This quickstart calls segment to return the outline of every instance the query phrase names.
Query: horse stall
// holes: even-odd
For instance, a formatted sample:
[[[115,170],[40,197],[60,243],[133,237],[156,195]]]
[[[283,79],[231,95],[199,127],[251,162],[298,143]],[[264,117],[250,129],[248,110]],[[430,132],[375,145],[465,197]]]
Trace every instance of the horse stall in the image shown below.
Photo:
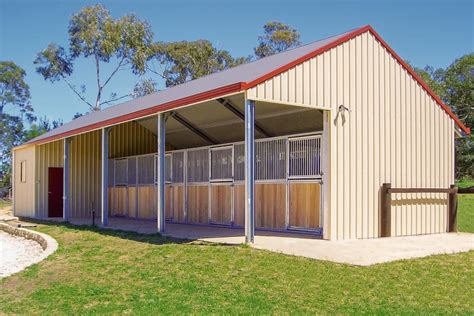
[[[322,136],[319,132],[258,139],[255,143],[255,223],[257,229],[281,231],[289,231],[300,230],[309,232],[320,233],[322,229],[322,163],[321,159]],[[201,225],[216,225],[228,227],[244,227],[245,190],[244,185],[245,163],[244,142],[236,142],[219,145],[168,151],[165,157],[165,217],[167,222]],[[111,216],[141,219],[156,219],[156,154],[142,155],[116,158],[109,161],[109,204]]]

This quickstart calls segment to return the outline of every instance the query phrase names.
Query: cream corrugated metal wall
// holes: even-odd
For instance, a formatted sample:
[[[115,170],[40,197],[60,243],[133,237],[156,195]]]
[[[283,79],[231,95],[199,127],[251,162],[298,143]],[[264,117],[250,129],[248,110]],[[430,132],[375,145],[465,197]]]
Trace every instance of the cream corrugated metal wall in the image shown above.
[[[70,187],[71,192],[70,203],[71,217],[90,217],[92,208],[96,210],[96,216],[100,218],[101,180],[101,130],[76,136],[72,139],[70,157],[71,157],[70,178],[71,182]],[[157,145],[156,136],[145,128],[132,121],[112,127],[110,132],[109,147],[109,158],[113,158],[151,153],[156,151]]]
[[[114,158],[152,153],[157,151],[157,140],[156,135],[152,133],[147,129],[136,122],[133,121],[115,126],[111,130],[109,143],[110,145],[110,150],[109,154],[110,158]]]
[[[15,216],[34,217],[35,213],[35,150],[35,146],[31,146],[14,151],[13,171],[14,180],[14,212]],[[21,183],[21,163],[23,160],[26,164],[26,181]]]
[[[63,140],[56,141],[36,146],[36,201],[35,205],[36,209],[36,218],[44,218],[48,217],[48,167],[63,167]]]
[[[71,138],[70,149],[70,172],[69,176],[70,182],[70,188],[69,205],[71,217],[90,217],[92,208],[96,211],[96,216],[100,219],[101,179],[101,131],[99,130],[75,136]]]
[[[267,80],[253,88],[247,90],[247,96],[249,99],[273,102],[291,105],[300,105],[312,107],[317,107],[323,109],[330,109],[331,107],[329,91],[326,89],[327,85],[321,84],[328,78],[324,76],[329,74],[328,64],[321,58],[317,57],[311,59]]]
[[[366,32],[248,91],[248,98],[280,103],[294,103],[298,105],[330,109],[329,154],[329,181],[325,181],[329,210],[325,237],[332,239],[374,238],[379,236],[380,227],[380,188],[383,183],[391,183],[393,187],[431,187],[446,188],[454,182],[454,121],[377,40],[371,33]],[[447,200],[444,194],[398,194],[392,196],[392,235],[398,236],[445,232],[447,224]],[[352,110],[336,117],[338,107],[341,103]]]
[[[71,137],[70,150],[70,189],[69,206],[72,217],[91,217],[91,209],[96,209],[96,216],[100,218],[101,178],[101,129]],[[156,152],[156,136],[145,128],[134,122],[128,122],[113,127],[110,132],[109,153],[110,158],[143,154]],[[36,217],[43,218],[48,216],[48,167],[63,167],[63,139],[52,142],[36,146]]]

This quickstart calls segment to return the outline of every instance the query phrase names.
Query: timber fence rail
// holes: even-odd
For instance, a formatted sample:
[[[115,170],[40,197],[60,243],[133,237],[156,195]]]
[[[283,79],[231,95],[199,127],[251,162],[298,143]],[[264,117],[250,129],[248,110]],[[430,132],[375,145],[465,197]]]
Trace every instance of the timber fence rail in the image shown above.
[[[470,186],[472,187],[464,188],[459,188],[458,191],[459,194],[474,194],[474,186]]]
[[[390,183],[384,183],[381,188],[381,237],[389,237],[392,235],[391,228],[391,210],[392,200],[391,193],[443,193],[447,194],[448,204],[448,223],[446,229],[449,232],[457,232],[457,193],[474,193],[474,187],[467,189],[460,189],[454,185],[451,185],[450,188],[392,188]]]

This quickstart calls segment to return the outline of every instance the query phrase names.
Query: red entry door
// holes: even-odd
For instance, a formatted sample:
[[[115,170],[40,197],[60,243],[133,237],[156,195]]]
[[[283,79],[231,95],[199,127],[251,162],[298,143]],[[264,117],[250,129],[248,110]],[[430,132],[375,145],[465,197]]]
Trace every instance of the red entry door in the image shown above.
[[[48,217],[63,217],[63,168],[57,168],[50,167],[48,170]]]

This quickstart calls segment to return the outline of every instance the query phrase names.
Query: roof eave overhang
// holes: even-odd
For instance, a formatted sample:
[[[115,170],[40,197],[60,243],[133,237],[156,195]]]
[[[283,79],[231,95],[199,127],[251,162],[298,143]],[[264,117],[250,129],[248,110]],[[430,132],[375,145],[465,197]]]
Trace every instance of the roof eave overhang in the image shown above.
[[[245,91],[244,84],[242,81],[237,83],[228,85],[215,89],[173,101],[148,108],[143,110],[132,112],[127,114],[103,121],[92,124],[79,128],[71,130],[34,141],[29,142],[14,148],[16,150],[31,145],[37,145],[53,141],[88,132],[110,126],[160,113],[165,112],[187,106],[212,100],[221,97],[236,93],[243,92]]]

